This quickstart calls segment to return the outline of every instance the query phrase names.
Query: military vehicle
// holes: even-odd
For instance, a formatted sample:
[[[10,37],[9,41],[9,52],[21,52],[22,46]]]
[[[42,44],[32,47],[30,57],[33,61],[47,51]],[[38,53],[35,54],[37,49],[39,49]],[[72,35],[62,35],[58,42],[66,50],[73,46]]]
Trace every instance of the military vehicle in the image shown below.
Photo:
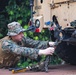
[[[34,13],[32,14],[34,15],[30,16],[34,18],[30,20],[34,21],[33,22],[33,25],[36,26],[36,30],[37,28],[39,32],[41,32],[43,28],[49,28],[54,27],[54,37],[58,43],[58,44],[55,51],[59,57],[65,61],[66,62],[71,64],[76,65],[76,8],[75,10],[76,6],[76,0],[32,0],[34,1],[33,5],[31,9],[33,12],[30,14]],[[53,41],[55,41],[54,39]]]

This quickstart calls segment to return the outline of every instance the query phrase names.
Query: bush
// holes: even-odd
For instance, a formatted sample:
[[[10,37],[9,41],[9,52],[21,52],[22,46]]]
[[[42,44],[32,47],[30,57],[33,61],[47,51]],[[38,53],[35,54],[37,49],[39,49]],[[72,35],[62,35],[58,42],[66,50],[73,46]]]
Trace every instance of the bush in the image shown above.
[[[29,1],[27,0],[6,0],[4,1],[5,0],[2,1],[3,5],[4,8],[3,9],[1,5],[1,7],[2,9],[0,13],[0,35],[1,33],[0,38],[1,38],[5,36],[6,36],[7,30],[7,24],[13,21],[17,21],[18,22],[23,26],[27,24],[30,17],[30,10]]]

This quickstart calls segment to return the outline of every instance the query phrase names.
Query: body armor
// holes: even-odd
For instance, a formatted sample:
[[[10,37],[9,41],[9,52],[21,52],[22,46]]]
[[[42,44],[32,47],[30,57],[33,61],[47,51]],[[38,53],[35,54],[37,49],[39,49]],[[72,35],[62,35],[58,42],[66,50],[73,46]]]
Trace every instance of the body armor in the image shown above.
[[[2,49],[2,40],[10,40],[9,36],[8,36],[4,37],[4,38],[0,40],[0,68],[7,67],[14,67],[17,63],[20,58],[21,57],[17,55],[9,52],[4,52]]]

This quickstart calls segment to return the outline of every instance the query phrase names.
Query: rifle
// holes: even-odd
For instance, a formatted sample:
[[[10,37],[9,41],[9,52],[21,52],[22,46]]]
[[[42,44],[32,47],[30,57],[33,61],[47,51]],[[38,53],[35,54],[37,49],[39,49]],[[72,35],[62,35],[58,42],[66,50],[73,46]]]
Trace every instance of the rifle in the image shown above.
[[[55,23],[56,26],[54,32],[54,37],[56,38],[55,45],[56,46],[61,42],[62,36],[61,38],[60,34],[62,31],[62,29],[60,28],[62,28],[59,24],[57,19],[55,15],[52,17],[53,23],[52,21],[53,25]],[[44,65],[45,71],[46,72],[48,72],[48,67],[49,63],[51,60],[52,56],[48,55],[47,55],[44,62],[45,62],[45,67]],[[54,51],[53,55],[56,55],[58,58],[58,56]]]
[[[54,36],[56,39],[55,43],[56,42],[57,43],[61,41],[62,40],[62,36],[61,38],[60,33],[62,33],[62,26],[60,26],[56,16],[55,15],[52,17],[53,23],[55,23],[56,26],[54,32]]]
[[[12,71],[13,75],[15,73],[25,72],[28,71],[41,72],[39,71],[44,72],[48,72],[48,64],[50,60],[49,61],[50,57],[51,56],[46,56],[45,60],[43,61],[38,62],[37,64],[33,64],[33,65],[22,68],[9,68],[9,71]]]

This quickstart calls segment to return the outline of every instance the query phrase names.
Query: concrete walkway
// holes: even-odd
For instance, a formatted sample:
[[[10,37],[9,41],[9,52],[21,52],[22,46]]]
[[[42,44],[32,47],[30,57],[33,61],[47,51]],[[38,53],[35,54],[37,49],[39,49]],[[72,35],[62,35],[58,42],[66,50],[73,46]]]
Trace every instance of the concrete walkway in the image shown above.
[[[12,72],[7,70],[8,69],[0,69],[0,75],[76,75],[76,66],[72,65],[57,65],[59,66],[55,65],[52,65],[50,68],[48,73],[42,72],[28,72],[20,73],[12,74]]]

